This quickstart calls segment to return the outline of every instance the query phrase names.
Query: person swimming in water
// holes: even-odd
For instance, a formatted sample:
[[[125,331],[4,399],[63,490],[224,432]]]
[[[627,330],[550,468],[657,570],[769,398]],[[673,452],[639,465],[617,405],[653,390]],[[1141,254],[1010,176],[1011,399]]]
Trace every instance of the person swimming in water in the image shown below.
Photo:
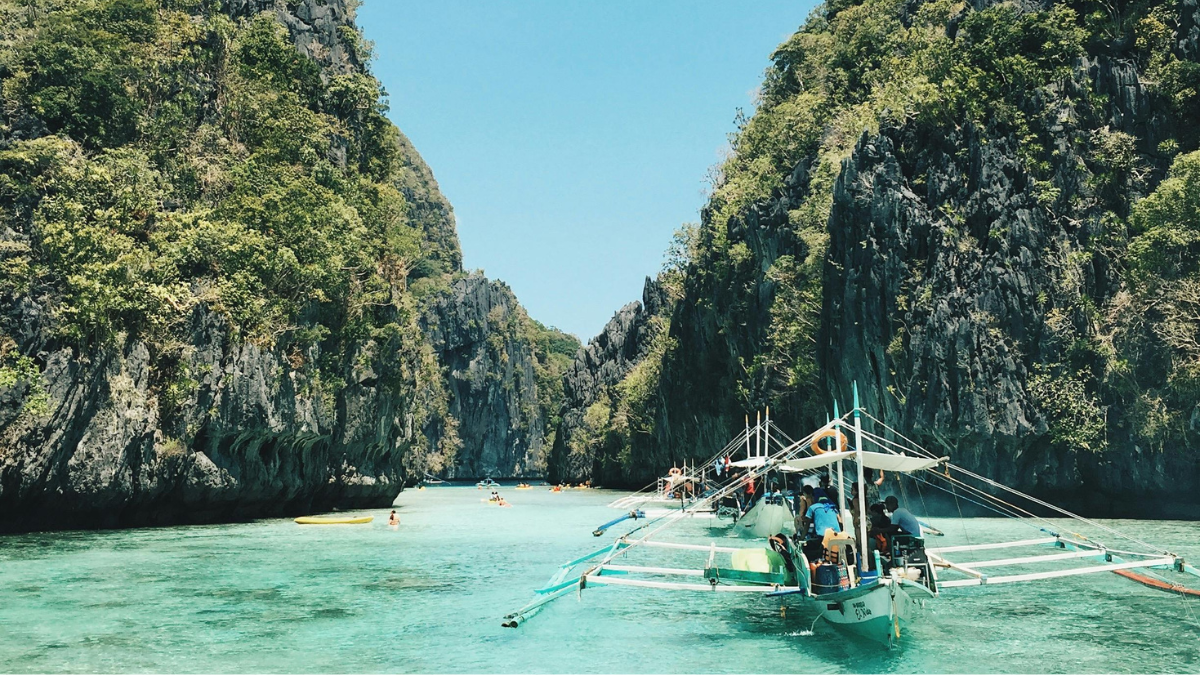
[[[397,526],[401,523],[395,510],[393,509],[390,513],[388,521],[388,526]]]

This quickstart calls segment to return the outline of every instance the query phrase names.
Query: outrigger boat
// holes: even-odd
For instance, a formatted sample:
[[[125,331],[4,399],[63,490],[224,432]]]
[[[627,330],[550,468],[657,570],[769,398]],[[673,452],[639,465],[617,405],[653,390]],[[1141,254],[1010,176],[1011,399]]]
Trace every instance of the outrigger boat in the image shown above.
[[[481,481],[476,484],[477,489],[485,489],[492,488],[492,489],[501,487],[499,483],[488,477]]]
[[[761,468],[775,455],[788,451],[794,443],[784,432],[771,422],[769,407],[764,418],[759,412],[753,428],[746,417],[746,429],[729,441],[720,452],[702,463],[683,463],[683,467],[672,467],[666,476],[659,477],[656,482],[635,493],[614,500],[607,506],[629,512],[644,511],[652,515],[662,515],[665,509],[686,509],[692,518],[729,518],[734,524],[733,531],[743,536],[762,538],[778,532],[782,526],[789,534],[794,531],[793,514],[787,504],[784,493],[773,493],[757,501],[747,509],[729,493],[721,492],[733,480],[744,482],[746,477],[735,472]],[[731,457],[745,447],[744,459],[731,461]]]
[[[1195,591],[1181,584],[1157,578],[1158,574],[1200,575],[1183,557],[976,474],[928,451],[861,408],[854,385],[854,408],[748,471],[758,479],[772,470],[804,474],[836,467],[842,523],[858,525],[838,534],[828,533],[820,555],[837,563],[811,564],[803,548],[777,532],[766,546],[737,547],[666,539],[669,532],[686,522],[692,508],[703,508],[740,488],[740,483],[725,486],[693,504],[650,519],[601,548],[562,565],[527,605],[503,618],[502,626],[516,628],[555,599],[592,588],[612,586],[648,591],[719,593],[726,597],[767,597],[806,606],[837,628],[891,647],[926,603],[968,588],[1113,572],[1132,574],[1148,586],[1181,594]],[[1040,536],[1027,539],[926,548],[921,537],[893,533],[885,551],[871,550],[868,555],[857,555],[856,543],[868,540],[866,500],[860,498],[856,515],[846,509],[843,464],[852,463],[860,495],[867,495],[866,469],[902,474],[915,487],[926,485],[1036,528]],[[1053,549],[1047,553],[977,560],[962,559],[1010,548]],[[1088,528],[1127,542],[1128,548],[1114,548],[1074,531]],[[1059,524],[1033,512],[1034,508],[1069,520],[1073,530],[1061,534]],[[693,556],[693,563],[663,564],[663,556]],[[1043,569],[992,576],[993,568]],[[839,447],[825,451],[822,440],[832,437]],[[638,554],[651,558],[645,565],[631,559]],[[873,423],[874,432],[864,429],[863,420]],[[1072,567],[1070,562],[1100,563]]]

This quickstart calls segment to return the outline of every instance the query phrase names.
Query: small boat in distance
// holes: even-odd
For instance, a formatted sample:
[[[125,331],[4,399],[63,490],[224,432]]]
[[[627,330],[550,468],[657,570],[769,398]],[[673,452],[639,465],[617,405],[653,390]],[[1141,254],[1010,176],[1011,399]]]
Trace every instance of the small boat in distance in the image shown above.
[[[736,479],[743,488],[749,483],[761,492],[768,488],[761,476],[751,475],[766,466],[769,460],[792,450],[795,442],[772,422],[768,406],[765,419],[760,410],[752,427],[747,414],[745,429],[732,439],[714,456],[703,462],[685,461],[682,467],[672,467],[666,475],[636,493],[618,498],[607,506],[624,511],[644,509],[653,516],[667,509],[686,509],[693,517],[732,519],[731,531],[742,536],[763,538],[782,531],[793,534],[792,515],[786,493],[778,492],[753,502],[743,498],[743,490],[726,490]],[[745,451],[745,459],[733,460],[734,455]],[[721,498],[712,498],[718,492],[723,493]]]
[[[492,488],[492,489],[500,487],[500,484],[495,481],[489,477],[488,477],[483,480],[477,483],[476,486],[479,489],[487,489]]]

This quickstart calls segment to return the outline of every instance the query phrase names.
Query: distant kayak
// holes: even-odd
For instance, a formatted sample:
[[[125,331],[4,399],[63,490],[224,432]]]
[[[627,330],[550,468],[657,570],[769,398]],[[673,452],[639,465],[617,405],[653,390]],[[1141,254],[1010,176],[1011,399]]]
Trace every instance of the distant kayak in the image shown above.
[[[351,524],[363,524],[372,522],[374,516],[366,516],[362,517],[299,517],[294,520],[295,523],[303,525],[328,525]]]

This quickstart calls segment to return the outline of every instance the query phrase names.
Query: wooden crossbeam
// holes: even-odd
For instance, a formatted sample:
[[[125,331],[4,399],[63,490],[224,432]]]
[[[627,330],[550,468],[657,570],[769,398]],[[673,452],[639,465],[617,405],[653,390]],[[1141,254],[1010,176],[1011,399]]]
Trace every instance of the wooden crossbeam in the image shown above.
[[[647,541],[643,540],[638,543],[643,546],[674,549],[704,551],[706,552],[713,551],[728,553],[733,553],[742,549],[731,547],[709,546],[677,543],[669,542]]]
[[[1106,572],[1124,569],[1151,567],[1174,564],[1175,557],[1164,557],[1149,560],[1103,565],[1092,567],[1014,575],[943,581],[938,584],[940,588],[951,588],[1010,583],[1063,577],[1094,573]]]
[[[968,566],[952,562],[936,555],[930,555],[935,566],[941,566],[961,572],[977,578],[985,576],[984,573],[978,571]],[[940,587],[941,583],[939,580],[938,584]]]
[[[703,576],[703,571],[694,569],[672,568],[641,566],[605,565],[602,570],[609,570],[617,572],[663,575],[698,576]]]
[[[974,568],[1007,566],[1012,565],[1031,564],[1062,560],[1104,556],[1105,550],[1085,550],[1058,554],[1001,559],[972,562],[966,563]]]
[[[786,590],[799,589],[799,587],[779,586],[747,586],[696,584],[652,581],[619,577],[588,575],[585,581],[590,585],[603,585],[626,586],[672,590],[731,592],[762,593],[771,593]]]
[[[967,545],[952,546],[926,549],[928,553],[940,554],[945,553],[966,551],[983,550],[1040,545],[1054,543],[1058,541],[1057,537],[1044,538],[987,544]]]

